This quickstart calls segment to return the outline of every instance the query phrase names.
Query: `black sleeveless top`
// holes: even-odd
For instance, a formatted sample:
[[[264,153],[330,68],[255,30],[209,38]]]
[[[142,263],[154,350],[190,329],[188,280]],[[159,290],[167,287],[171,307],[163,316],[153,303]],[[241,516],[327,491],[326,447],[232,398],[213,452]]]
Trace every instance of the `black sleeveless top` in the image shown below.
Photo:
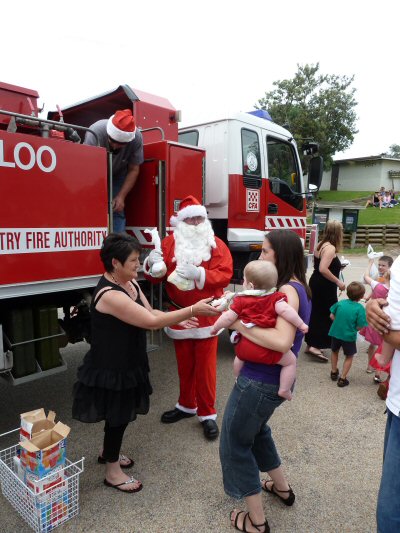
[[[138,414],[147,414],[149,407],[149,396],[152,391],[148,375],[149,367],[146,349],[146,331],[141,328],[128,324],[111,315],[99,312],[96,308],[98,302],[104,294],[110,290],[120,291],[129,296],[123,288],[108,281],[103,275],[94,291],[91,307],[92,340],[91,347],[78,371],[78,381],[74,387],[73,417],[83,422],[97,422],[105,419],[112,427],[124,424],[135,419]],[[137,290],[138,298],[137,303],[141,305],[139,287],[132,282]]]
[[[310,346],[322,349],[331,347],[331,339],[329,332],[332,322],[330,318],[330,307],[338,301],[337,292],[338,289],[335,283],[324,277],[319,271],[320,263],[321,259],[314,256],[314,270],[309,280],[309,284],[312,294],[312,308],[309,326],[309,331],[305,336],[306,343]],[[328,268],[335,277],[339,277],[341,268],[341,263],[338,257],[335,255]]]

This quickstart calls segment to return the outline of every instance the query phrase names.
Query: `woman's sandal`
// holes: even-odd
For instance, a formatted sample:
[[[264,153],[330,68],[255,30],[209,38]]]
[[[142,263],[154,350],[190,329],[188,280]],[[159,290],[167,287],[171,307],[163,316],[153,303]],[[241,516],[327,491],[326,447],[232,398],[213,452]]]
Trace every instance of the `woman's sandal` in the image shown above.
[[[238,511],[237,512],[233,525],[236,529],[245,533],[249,533],[246,527],[246,520],[248,519],[252,527],[256,528],[260,533],[270,533],[270,528],[267,520],[261,524],[254,524],[250,516],[249,512],[242,511]],[[240,515],[245,514],[243,519],[242,526],[241,529],[238,524],[238,520]],[[232,510],[230,514],[230,518],[231,522],[233,521],[232,514],[237,511]],[[260,529],[260,528],[264,527],[264,530]]]
[[[291,506],[294,504],[295,500],[295,495],[292,489],[289,484],[289,490],[282,490],[274,489],[274,484],[272,480],[262,479],[264,480],[261,480],[262,485],[262,489],[268,493],[272,494],[276,496],[287,506]],[[284,498],[277,493],[289,494],[288,498]],[[268,483],[271,482],[272,484],[270,490],[267,486],[267,482]]]
[[[304,353],[311,355],[325,362],[329,361],[328,360],[328,357],[320,350],[312,347],[304,351]]]
[[[132,477],[126,481],[119,484],[115,484],[115,485],[111,483],[106,479],[104,479],[104,484],[108,487],[114,488],[122,492],[130,493],[134,493],[138,492],[142,490],[143,486],[141,482]],[[121,488],[119,488],[123,486],[132,483],[141,483],[138,487],[130,489],[125,490]]]
[[[120,468],[124,469],[128,469],[134,466],[134,460],[131,459],[121,454],[119,456],[119,464]],[[98,463],[102,464],[106,464],[107,462],[105,458],[99,455],[98,458]],[[129,463],[121,463],[121,461],[125,461],[129,459]]]

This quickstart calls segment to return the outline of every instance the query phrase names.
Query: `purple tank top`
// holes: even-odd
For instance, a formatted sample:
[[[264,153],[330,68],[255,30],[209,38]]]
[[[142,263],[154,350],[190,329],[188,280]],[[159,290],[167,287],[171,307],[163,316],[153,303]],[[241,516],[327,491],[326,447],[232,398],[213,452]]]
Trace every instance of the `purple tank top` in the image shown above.
[[[253,380],[267,383],[279,385],[281,366],[279,365],[269,365],[249,362],[245,362],[240,374]],[[305,288],[301,283],[291,281],[287,284],[292,286],[297,292],[299,299],[299,308],[298,313],[302,319],[307,325],[309,322],[311,311],[311,301],[308,297]],[[293,345],[291,349],[295,356],[298,357],[298,354],[301,347],[304,335],[298,328],[296,331]]]

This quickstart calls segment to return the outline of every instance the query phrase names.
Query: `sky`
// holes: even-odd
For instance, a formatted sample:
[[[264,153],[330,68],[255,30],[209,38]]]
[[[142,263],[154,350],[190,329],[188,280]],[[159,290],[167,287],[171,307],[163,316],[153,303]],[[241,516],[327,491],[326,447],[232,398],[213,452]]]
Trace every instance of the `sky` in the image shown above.
[[[235,112],[252,110],[257,101],[273,88],[273,81],[293,78],[299,65],[320,63],[320,73],[354,76],[358,135],[346,152],[335,154],[334,159],[377,155],[388,150],[391,144],[400,144],[400,70],[398,65],[400,5],[398,0],[371,1],[339,0],[332,2],[315,1],[221,0],[144,0],[111,0],[104,2],[89,0],[36,0],[14,0],[1,3],[1,24],[0,81],[37,90],[40,96],[40,105],[44,105],[44,116],[58,104],[61,108],[113,89],[122,84],[167,98],[182,114],[182,127],[218,119]]]

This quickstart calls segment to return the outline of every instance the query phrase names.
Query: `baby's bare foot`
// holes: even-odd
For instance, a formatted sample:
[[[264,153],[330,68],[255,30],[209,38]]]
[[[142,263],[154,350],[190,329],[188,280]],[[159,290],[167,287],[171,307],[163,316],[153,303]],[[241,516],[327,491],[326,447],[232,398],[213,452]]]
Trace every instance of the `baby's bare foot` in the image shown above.
[[[291,401],[292,397],[292,394],[290,390],[279,389],[278,394],[281,397],[289,401]]]

